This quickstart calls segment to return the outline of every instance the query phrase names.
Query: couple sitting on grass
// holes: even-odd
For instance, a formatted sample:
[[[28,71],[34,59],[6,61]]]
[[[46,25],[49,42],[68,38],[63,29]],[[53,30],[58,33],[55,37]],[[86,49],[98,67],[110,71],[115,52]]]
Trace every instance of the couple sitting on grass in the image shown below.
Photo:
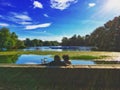
[[[46,65],[51,66],[66,66],[71,64],[71,62],[69,60],[69,56],[67,55],[63,55],[62,57],[64,61],[61,61],[60,56],[56,55],[54,57],[54,61],[52,61]]]

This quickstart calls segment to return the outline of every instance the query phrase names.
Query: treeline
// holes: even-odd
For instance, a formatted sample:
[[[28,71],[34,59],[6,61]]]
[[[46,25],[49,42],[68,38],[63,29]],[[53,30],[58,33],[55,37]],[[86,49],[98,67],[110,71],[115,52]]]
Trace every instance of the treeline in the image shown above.
[[[23,41],[25,46],[28,47],[42,46],[57,46],[61,44],[57,41],[44,41],[37,39],[30,40],[28,37],[27,39]]]
[[[92,46],[96,48],[94,50],[109,51],[120,51],[120,15],[119,17],[115,17],[114,19],[109,21],[102,26],[97,28],[89,35],[84,36],[86,37],[81,37],[80,35],[76,36],[78,35],[75,35],[70,38],[65,37],[62,39],[62,43],[60,43],[64,46]]]
[[[1,28],[0,31],[0,51],[3,50],[9,50],[16,49],[20,49],[28,47],[43,46],[56,46],[61,44],[57,41],[44,41],[37,39],[30,40],[28,37],[26,40],[19,40],[18,37],[15,32],[12,32],[12,34],[8,28]]]
[[[79,35],[73,35],[71,38],[63,37],[61,44],[63,46],[90,46],[89,39],[89,37],[91,36],[87,35],[84,37],[83,37]]]
[[[115,17],[113,20],[109,21],[103,25],[104,26],[99,27],[95,30],[89,35],[83,36],[77,35],[73,35],[73,36],[69,38],[65,37],[64,36],[61,43],[60,43],[57,41],[44,41],[37,39],[30,40],[28,37],[27,39],[23,41],[19,40],[17,35],[13,32],[12,33],[8,30],[10,29],[5,28],[1,28],[0,31],[0,50],[4,49],[2,48],[11,49],[15,49],[28,47],[39,46],[56,46],[60,45],[65,46],[91,46],[96,47],[95,50],[112,51],[120,51],[120,15],[119,17]]]

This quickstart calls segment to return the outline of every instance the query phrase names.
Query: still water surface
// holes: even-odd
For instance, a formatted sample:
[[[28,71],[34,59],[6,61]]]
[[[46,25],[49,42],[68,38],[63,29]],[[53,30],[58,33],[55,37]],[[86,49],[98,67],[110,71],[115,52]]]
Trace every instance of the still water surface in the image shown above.
[[[16,64],[39,64],[44,63],[44,59],[45,61],[45,63],[49,63],[49,62],[53,61],[53,57],[50,55],[21,55],[16,62]],[[91,60],[86,60],[88,61],[84,60],[71,60],[72,65],[80,65],[78,64],[87,65],[91,65],[96,64]]]
[[[36,50],[45,51],[91,51],[93,47],[85,46],[42,46],[38,47],[30,47],[23,50],[26,51],[32,51]]]
[[[0,63],[5,63],[9,64],[7,63],[12,64],[37,64],[48,63],[52,61],[53,61],[53,59],[52,55],[38,55],[30,54],[28,55],[24,54],[22,55],[11,55],[5,56],[7,55],[0,56]],[[72,65],[88,65],[103,64],[120,64],[120,62],[118,61],[100,61],[86,60],[71,60]]]

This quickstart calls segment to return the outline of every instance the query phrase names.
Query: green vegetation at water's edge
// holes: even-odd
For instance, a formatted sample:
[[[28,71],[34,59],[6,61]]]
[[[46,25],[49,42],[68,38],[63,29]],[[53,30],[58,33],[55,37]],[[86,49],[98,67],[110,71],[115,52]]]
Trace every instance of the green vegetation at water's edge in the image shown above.
[[[70,56],[70,59],[87,59],[85,60],[92,59],[103,59],[101,60],[111,59],[115,57],[119,57],[117,56],[120,55],[120,53],[116,52],[96,52],[90,51],[92,52],[86,52],[72,51],[64,51],[60,52],[54,51],[7,51],[3,52],[0,52],[0,56],[9,55],[16,55],[29,54],[44,55],[50,55],[55,56],[53,55],[58,55],[62,57],[62,55],[66,54]]]
[[[82,55],[78,56],[72,56],[69,58],[74,59],[83,59],[88,60],[99,59],[103,59],[109,57],[107,56],[95,56],[85,55]]]

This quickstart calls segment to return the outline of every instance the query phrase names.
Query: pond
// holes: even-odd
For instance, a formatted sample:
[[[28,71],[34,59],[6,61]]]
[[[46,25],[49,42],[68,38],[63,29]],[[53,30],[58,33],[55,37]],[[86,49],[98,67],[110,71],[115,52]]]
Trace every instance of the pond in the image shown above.
[[[0,56],[0,61],[1,65],[3,62],[4,64],[6,63],[9,64],[7,63],[12,64],[37,64],[48,63],[52,61],[53,61],[53,57],[50,55],[34,55],[32,54],[28,55],[25,54],[21,55],[11,55],[5,56],[7,55]],[[88,65],[103,64],[120,64],[120,62],[118,61],[100,61],[86,60],[71,60],[72,65]]]
[[[93,47],[85,46],[42,46],[38,47],[30,47],[22,50],[27,51],[39,50],[42,51],[91,51]]]

